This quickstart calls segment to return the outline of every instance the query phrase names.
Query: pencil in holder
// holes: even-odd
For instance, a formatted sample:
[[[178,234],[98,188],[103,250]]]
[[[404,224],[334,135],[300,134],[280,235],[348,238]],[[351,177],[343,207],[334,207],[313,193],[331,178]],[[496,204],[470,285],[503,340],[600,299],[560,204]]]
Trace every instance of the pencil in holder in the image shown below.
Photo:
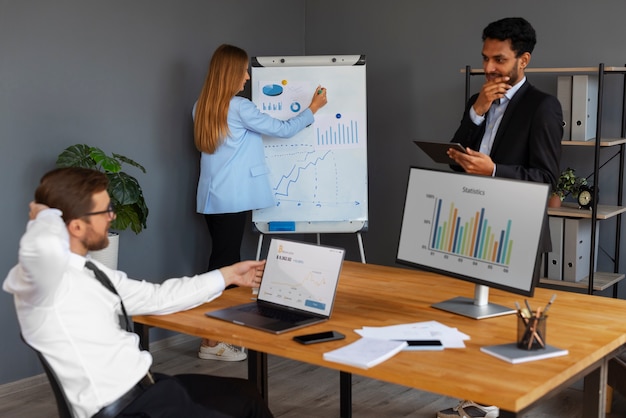
[[[546,345],[546,330],[547,316],[542,315],[538,317],[535,315],[528,317],[520,316],[518,316],[517,329],[517,344],[519,349],[530,350],[544,349]]]

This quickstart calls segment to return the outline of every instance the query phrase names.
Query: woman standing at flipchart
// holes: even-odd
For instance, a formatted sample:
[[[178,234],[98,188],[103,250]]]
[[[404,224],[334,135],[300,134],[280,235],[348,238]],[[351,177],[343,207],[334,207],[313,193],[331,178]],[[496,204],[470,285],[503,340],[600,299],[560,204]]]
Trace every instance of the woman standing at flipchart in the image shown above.
[[[283,121],[260,112],[250,100],[235,95],[243,90],[246,83],[250,78],[248,71],[249,58],[246,52],[238,47],[224,44],[217,48],[212,57],[202,91],[194,107],[194,138],[196,147],[201,153],[201,168],[197,191],[197,212],[204,215],[212,241],[212,249],[209,261],[209,270],[217,269],[240,260],[240,250],[248,211],[273,206],[274,200],[268,177],[269,169],[265,162],[264,149],[261,135],[288,138],[296,134],[314,122],[314,114],[327,103],[326,89],[318,86],[308,108],[293,118]],[[204,340],[198,354],[200,358],[230,361],[239,361],[246,359],[246,354],[224,343]]]

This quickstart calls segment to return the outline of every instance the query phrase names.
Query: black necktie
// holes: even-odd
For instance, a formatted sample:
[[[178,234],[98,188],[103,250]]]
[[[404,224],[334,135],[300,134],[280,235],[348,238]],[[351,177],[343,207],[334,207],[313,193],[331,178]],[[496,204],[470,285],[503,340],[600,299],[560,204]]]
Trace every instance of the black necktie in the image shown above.
[[[130,321],[125,309],[122,298],[119,295],[114,286],[106,274],[102,271],[94,264],[90,261],[86,261],[85,267],[93,271],[96,279],[106,288],[113,293],[119,297],[120,297],[121,309],[123,313],[125,321],[127,331],[132,333],[132,329],[130,325]]]

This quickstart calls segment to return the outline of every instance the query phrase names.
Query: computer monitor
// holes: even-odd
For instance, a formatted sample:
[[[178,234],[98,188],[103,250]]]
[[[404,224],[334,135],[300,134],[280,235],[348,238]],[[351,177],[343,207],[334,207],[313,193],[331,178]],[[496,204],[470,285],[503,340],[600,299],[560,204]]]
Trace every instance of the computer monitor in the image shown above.
[[[539,249],[542,227],[547,218],[546,213],[549,188],[547,184],[431,170],[412,167],[409,172],[408,183],[397,254],[397,262],[465,280],[476,284],[474,298],[458,297],[432,305],[437,308],[478,319],[514,313],[514,308],[488,303],[488,292],[491,287],[526,296],[532,296],[539,277],[541,255]]]

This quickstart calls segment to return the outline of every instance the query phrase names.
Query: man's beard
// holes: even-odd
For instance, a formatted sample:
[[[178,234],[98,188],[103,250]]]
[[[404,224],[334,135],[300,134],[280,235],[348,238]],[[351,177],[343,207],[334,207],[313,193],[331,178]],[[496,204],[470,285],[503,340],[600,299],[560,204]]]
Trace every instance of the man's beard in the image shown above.
[[[109,246],[108,232],[103,235],[104,236],[93,238],[87,238],[84,243],[85,248],[89,251],[96,251],[101,250]]]
[[[510,73],[508,74],[509,78],[509,84],[512,85],[516,84],[519,80],[518,61],[517,59],[514,67]]]
[[[492,80],[499,77],[508,76],[509,78],[510,79],[506,82],[511,86],[516,84],[519,80],[520,79],[519,75],[518,64],[519,59],[516,59],[515,64],[511,71],[507,74],[495,73],[490,73],[486,75],[487,80]]]

